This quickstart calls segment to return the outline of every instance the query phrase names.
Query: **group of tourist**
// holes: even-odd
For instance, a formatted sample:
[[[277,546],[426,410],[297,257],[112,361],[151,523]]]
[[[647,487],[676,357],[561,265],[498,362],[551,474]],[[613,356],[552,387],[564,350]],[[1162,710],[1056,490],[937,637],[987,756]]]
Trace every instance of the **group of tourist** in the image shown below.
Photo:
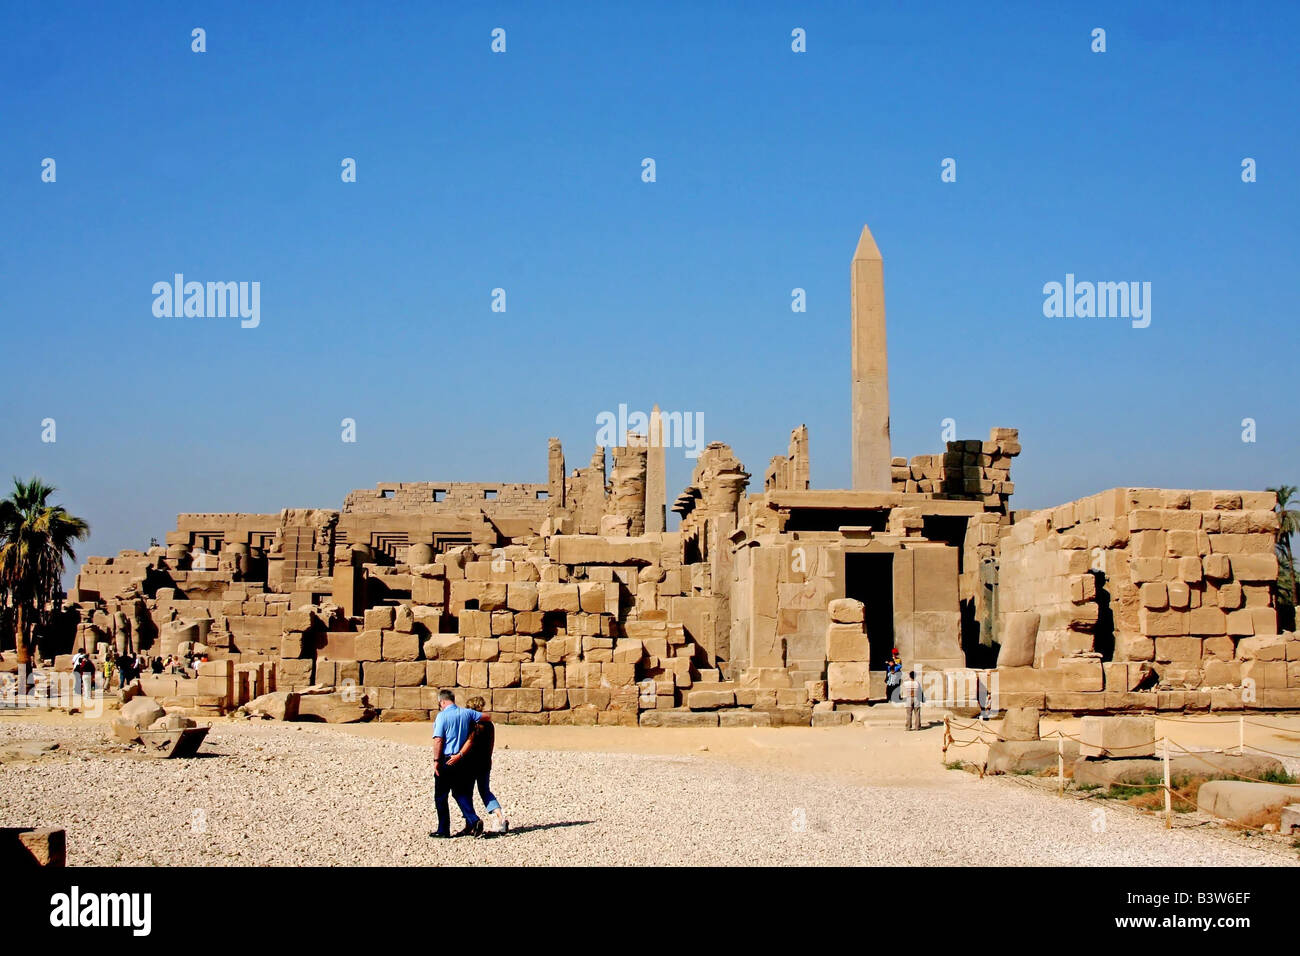
[[[206,659],[206,655],[192,656],[183,659],[175,654],[164,657],[158,656],[147,656],[130,652],[118,654],[108,653],[98,665],[92,657],[84,651],[80,650],[73,655],[72,664],[75,692],[81,695],[84,685],[85,691],[92,694],[98,684],[108,690],[115,684],[122,689],[146,672],[159,676],[165,674],[189,676],[197,672],[197,664]]]
[[[900,703],[906,706],[906,731],[921,730],[921,707],[923,700],[923,695],[914,671],[909,671],[906,680],[903,679],[901,656],[898,648],[892,648],[890,659],[886,666],[886,696],[891,702]]]
[[[464,708],[457,706],[453,691],[445,689],[439,691],[439,711],[433,727],[433,740],[435,760],[435,805],[438,828],[429,835],[434,838],[451,838],[448,795],[454,798],[464,818],[464,827],[454,835],[479,837],[491,835],[474,809],[473,792],[476,786],[487,814],[492,816],[496,833],[508,832],[509,824],[498,801],[490,788],[490,776],[495,737],[494,727],[482,697],[470,698]]]

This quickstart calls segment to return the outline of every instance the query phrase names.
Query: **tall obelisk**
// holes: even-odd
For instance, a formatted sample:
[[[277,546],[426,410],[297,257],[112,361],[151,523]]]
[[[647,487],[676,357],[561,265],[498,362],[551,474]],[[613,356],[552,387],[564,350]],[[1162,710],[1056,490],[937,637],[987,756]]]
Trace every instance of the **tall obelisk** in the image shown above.
[[[645,531],[649,533],[664,532],[666,528],[666,470],[663,421],[659,407],[655,403],[650,416],[649,423]]]
[[[852,485],[854,490],[891,491],[891,456],[883,270],[882,257],[868,227],[864,226],[851,264],[852,364]]]

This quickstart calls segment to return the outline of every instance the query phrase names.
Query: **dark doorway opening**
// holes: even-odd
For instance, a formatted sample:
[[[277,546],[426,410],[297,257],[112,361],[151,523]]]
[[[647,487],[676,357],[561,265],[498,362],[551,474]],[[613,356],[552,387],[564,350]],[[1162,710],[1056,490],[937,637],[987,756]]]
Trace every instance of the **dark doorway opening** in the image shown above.
[[[792,509],[783,529],[788,532],[803,531],[807,532],[826,531],[837,531],[844,526],[866,527],[878,532],[884,532],[887,527],[889,512],[887,508],[873,509],[802,508]]]
[[[883,670],[890,659],[895,643],[893,601],[893,555],[888,553],[850,553],[845,555],[846,596],[861,601],[865,606],[865,623],[870,649],[870,670]]]

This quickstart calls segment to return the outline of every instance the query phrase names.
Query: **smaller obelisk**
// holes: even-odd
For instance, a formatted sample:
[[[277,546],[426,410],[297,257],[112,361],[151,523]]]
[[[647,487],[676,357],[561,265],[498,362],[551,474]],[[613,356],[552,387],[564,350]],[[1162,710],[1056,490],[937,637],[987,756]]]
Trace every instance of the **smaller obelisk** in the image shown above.
[[[650,534],[666,531],[666,468],[662,416],[657,403],[653,408],[649,420],[648,455],[646,489],[645,531]]]
[[[854,490],[891,491],[891,457],[885,315],[882,257],[868,227],[864,225],[851,265],[852,371],[852,486]]]

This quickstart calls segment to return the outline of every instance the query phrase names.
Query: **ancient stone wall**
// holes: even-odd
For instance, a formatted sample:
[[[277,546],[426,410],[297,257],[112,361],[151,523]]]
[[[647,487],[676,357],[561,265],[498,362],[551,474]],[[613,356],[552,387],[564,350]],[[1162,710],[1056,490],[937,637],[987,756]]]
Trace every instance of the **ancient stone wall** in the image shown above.
[[[915,456],[910,460],[896,457],[892,460],[891,473],[892,490],[899,492],[925,494],[939,497],[982,501],[987,508],[1005,511],[1015,486],[1010,477],[1011,461],[1021,450],[1017,428],[992,428],[988,441],[962,440],[947,442],[944,454]]]
[[[1274,640],[1278,630],[1271,589],[1277,577],[1275,496],[1268,492],[1204,491],[1122,488],[1017,518],[1000,542],[998,577],[999,632],[1003,638],[998,670],[1004,692],[1044,694],[1051,709],[1154,707],[1174,693],[1187,707],[1209,706],[1213,690],[1220,706],[1241,705],[1244,678],[1251,677],[1262,698],[1277,690],[1284,697],[1300,688],[1300,672],[1293,685],[1285,669],[1246,665],[1259,643]],[[1037,629],[1026,624],[1036,615]]]

